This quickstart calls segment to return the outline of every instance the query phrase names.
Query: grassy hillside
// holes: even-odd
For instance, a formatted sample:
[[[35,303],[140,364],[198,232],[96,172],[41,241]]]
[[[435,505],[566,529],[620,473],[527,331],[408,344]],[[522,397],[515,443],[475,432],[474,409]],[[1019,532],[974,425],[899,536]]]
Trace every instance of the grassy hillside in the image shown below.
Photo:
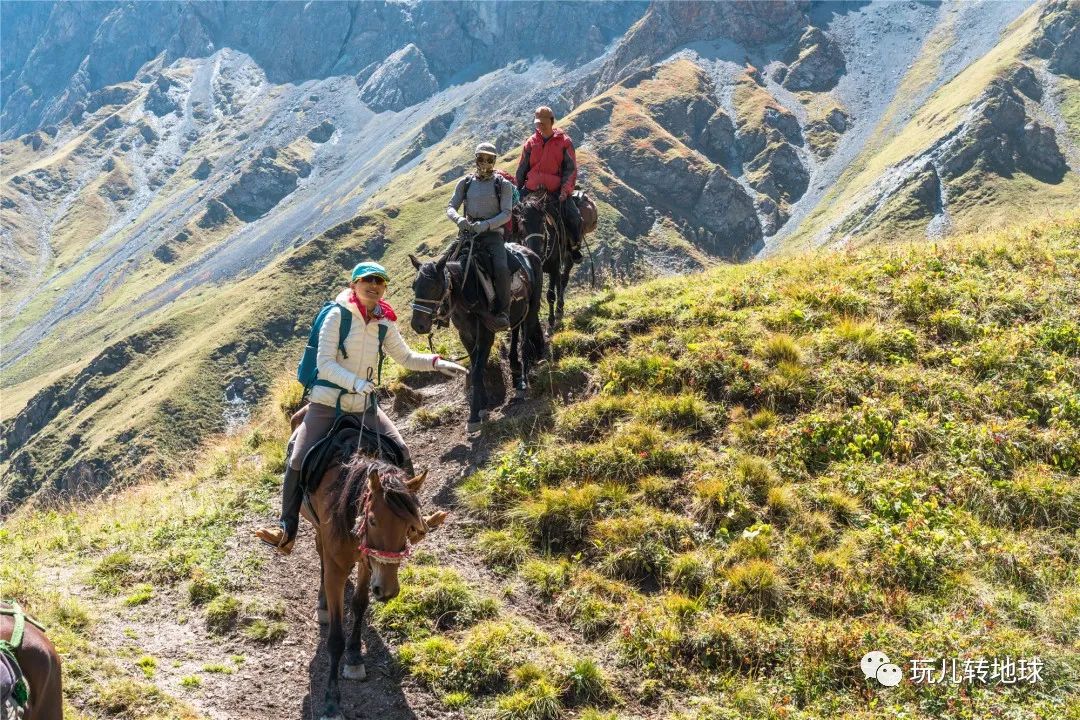
[[[478,559],[502,585],[498,592],[421,551],[407,569],[403,594],[375,610],[374,623],[408,672],[439,699],[447,713],[514,719],[917,717],[921,718],[1076,717],[1080,611],[1080,220],[1074,217],[928,247],[899,246],[732,266],[579,299],[568,328],[554,337],[555,360],[540,379],[530,412],[487,426],[482,442],[503,445],[490,463],[458,487],[459,512],[474,515],[473,535],[442,557]],[[257,591],[265,555],[233,540],[269,513],[282,467],[286,412],[296,401],[294,385],[280,381],[244,433],[207,445],[189,474],[165,467],[158,478],[90,503],[52,510],[22,508],[0,529],[0,596],[15,597],[46,619],[64,657],[70,717],[199,717],[191,706],[264,646],[292,632],[276,599]],[[880,687],[857,669],[861,655],[876,648],[905,668],[912,658],[1041,658],[1045,664],[1038,684]],[[153,640],[138,630],[152,619],[216,655],[152,651]]]
[[[505,573],[508,585],[559,621],[568,633],[615,653],[619,672],[640,680],[627,704],[656,717],[986,717],[999,712],[1018,717],[1075,717],[1078,695],[1080,534],[1080,220],[1069,220],[925,248],[901,247],[728,268],[597,297],[578,309],[571,328],[557,335],[550,388],[570,392],[568,402],[554,401],[540,431],[512,438],[492,465],[467,480],[460,496],[487,528],[475,540],[489,564]],[[890,691],[862,678],[858,659],[879,648],[905,669],[912,658],[1040,657],[1046,664],[1041,683],[995,687],[904,684]],[[404,662],[442,691],[468,691],[449,670],[473,640],[469,630],[404,647]],[[510,672],[502,687],[528,693],[551,676],[521,681]]]

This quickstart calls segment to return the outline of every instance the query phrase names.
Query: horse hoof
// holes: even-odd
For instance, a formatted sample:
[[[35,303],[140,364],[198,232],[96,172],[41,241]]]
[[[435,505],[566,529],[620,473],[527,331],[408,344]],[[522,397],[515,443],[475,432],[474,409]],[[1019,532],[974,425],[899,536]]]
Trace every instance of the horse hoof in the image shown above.
[[[473,422],[471,421],[467,423],[466,428],[467,433],[476,433],[480,431],[482,426],[482,421],[477,421]]]
[[[330,618],[329,613],[327,609],[320,608],[317,612],[318,621],[321,625],[325,625],[329,624]]]
[[[366,680],[366,669],[364,664],[362,663],[356,665],[351,665],[347,664],[343,665],[342,674],[343,678],[351,680]]]
[[[339,712],[333,715],[324,715],[320,717],[320,720],[344,720],[344,717],[342,713]]]
[[[489,419],[491,415],[491,410],[486,409],[480,411],[480,415],[481,421],[485,421]]]

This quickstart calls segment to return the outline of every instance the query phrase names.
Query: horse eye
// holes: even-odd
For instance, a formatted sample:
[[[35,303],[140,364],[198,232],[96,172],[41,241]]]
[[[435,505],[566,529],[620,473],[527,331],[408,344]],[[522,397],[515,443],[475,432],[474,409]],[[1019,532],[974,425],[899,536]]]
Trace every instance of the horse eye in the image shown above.
[[[369,516],[368,520],[368,524],[372,527],[376,527],[376,521],[374,517],[375,516]]]

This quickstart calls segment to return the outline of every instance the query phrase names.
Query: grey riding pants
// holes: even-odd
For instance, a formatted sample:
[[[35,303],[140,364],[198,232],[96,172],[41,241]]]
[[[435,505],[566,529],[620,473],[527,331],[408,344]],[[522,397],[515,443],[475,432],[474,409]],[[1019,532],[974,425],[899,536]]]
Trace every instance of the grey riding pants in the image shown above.
[[[501,228],[487,231],[477,236],[475,242],[491,258],[493,274],[492,279],[496,296],[496,306],[494,312],[507,312],[509,305],[510,277],[508,266],[508,260],[504,242],[504,236]]]
[[[292,450],[289,460],[289,466],[295,470],[300,470],[302,461],[309,449],[328,432],[334,422],[336,413],[335,408],[318,403],[310,403],[303,421],[294,431],[290,439]],[[412,463],[410,451],[393,422],[379,407],[362,412],[364,425],[375,429],[379,433],[392,439],[402,448],[405,460],[406,470],[412,473]],[[359,417],[361,413],[348,413]]]

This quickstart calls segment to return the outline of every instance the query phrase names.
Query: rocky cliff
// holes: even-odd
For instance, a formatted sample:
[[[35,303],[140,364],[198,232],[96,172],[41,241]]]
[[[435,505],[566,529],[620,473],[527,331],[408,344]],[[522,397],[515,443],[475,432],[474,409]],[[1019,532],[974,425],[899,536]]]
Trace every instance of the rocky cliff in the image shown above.
[[[475,142],[490,139],[511,171],[537,104],[550,104],[578,147],[579,181],[599,203],[600,225],[590,244],[598,272],[621,281],[810,245],[935,237],[983,223],[1069,208],[1080,193],[1074,3],[820,3],[772,2],[542,3],[3,3],[0,43],[3,182],[0,186],[0,236],[5,437],[10,439],[0,460],[0,495],[27,496],[43,485],[57,489],[129,472],[134,458],[116,453],[116,440],[146,452],[157,443],[179,453],[205,433],[222,429],[226,397],[255,401],[266,391],[269,364],[289,347],[295,323],[359,253],[379,258],[395,272],[409,273],[408,252],[436,253],[454,232],[441,213],[454,181],[467,169]],[[116,420],[118,403],[138,398],[126,427]]]
[[[410,56],[422,56],[440,88],[453,78],[474,77],[517,60],[539,55],[555,61],[575,64],[595,57],[645,12],[644,2],[601,2],[583,6],[575,2],[515,3],[464,2],[460,3],[336,2],[202,2],[169,0],[164,2],[45,3],[22,1],[4,3],[4,30],[2,55],[4,95],[0,115],[4,139],[20,135],[40,126],[62,122],[91,92],[133,78],[143,64],[158,58],[165,66],[182,57],[202,58],[227,47],[251,56],[272,83],[295,83],[337,75],[355,75],[392,57],[395,52],[411,46]]]

